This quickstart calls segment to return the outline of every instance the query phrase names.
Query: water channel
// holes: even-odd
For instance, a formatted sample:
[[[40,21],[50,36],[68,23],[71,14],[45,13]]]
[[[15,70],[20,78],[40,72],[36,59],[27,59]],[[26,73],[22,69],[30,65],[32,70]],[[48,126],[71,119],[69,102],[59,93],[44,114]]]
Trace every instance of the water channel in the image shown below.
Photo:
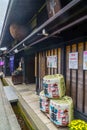
[[[30,124],[29,125],[29,120],[27,119],[25,114],[22,110],[20,106],[19,100],[18,102],[11,103],[12,108],[15,114],[19,124],[21,128],[21,130],[34,130]],[[7,82],[2,78],[1,79],[3,86],[8,86]]]
[[[18,103],[11,103],[11,105],[15,114],[19,124],[21,128],[21,130],[32,130],[28,124],[24,119],[22,114],[19,108]]]

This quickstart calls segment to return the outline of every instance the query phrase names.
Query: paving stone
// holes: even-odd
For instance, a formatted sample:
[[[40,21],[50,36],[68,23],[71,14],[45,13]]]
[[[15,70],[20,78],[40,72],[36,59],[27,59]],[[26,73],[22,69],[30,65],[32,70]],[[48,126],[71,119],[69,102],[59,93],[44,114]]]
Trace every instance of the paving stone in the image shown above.
[[[13,87],[9,86],[4,86],[6,87],[3,87],[8,100],[8,101],[13,102],[17,102],[18,101],[18,97]]]

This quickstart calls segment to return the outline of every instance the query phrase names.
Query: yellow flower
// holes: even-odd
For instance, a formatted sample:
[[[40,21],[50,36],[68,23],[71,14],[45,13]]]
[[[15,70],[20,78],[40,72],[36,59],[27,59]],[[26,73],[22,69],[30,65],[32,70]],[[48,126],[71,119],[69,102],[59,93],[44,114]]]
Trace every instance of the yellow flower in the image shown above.
[[[79,119],[77,120],[72,120],[68,126],[69,126],[70,130],[79,130],[77,129],[82,130],[87,130],[87,123],[84,121]]]

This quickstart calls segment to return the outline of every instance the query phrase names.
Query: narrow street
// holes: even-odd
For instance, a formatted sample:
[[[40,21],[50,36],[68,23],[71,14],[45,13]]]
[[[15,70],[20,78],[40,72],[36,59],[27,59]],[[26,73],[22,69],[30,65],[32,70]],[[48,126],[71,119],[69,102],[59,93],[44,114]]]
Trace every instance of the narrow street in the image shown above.
[[[87,80],[86,82],[87,76],[87,0],[1,0],[0,3],[0,100],[0,130],[69,130],[76,130],[80,128],[79,130],[87,130]]]

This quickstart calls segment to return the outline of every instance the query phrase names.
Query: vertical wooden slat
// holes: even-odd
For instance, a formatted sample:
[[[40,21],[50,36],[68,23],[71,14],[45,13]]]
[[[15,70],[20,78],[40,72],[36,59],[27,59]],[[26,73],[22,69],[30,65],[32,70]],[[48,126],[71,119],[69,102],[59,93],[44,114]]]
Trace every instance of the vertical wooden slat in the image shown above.
[[[50,50],[48,50],[47,55],[48,56],[50,56]],[[50,68],[48,68],[48,73],[50,76]]]
[[[45,57],[44,52],[42,52],[40,58],[41,58],[40,61],[40,67],[41,68],[40,71],[41,69],[40,74],[41,80],[45,74],[45,59],[46,61]]]
[[[36,57],[37,55],[37,69],[36,67],[37,71],[36,82],[36,91],[38,95],[39,91],[39,54],[37,53]]]
[[[83,70],[83,107],[82,110],[84,114],[85,111],[85,70]],[[85,47],[86,49],[85,44],[85,43],[83,43],[83,51],[85,51]]]
[[[53,56],[53,48],[50,52],[50,55]],[[50,69],[50,74],[53,74],[53,68]]]
[[[61,48],[58,48],[58,72],[60,75],[61,71]]]
[[[53,55],[56,55],[57,57],[57,49],[54,49],[53,51]],[[57,68],[54,68],[53,71],[54,74],[58,73],[57,72]]]
[[[85,97],[84,103],[85,107],[84,105],[84,111],[87,116],[87,70],[85,70],[85,94],[84,98]],[[87,40],[85,43],[85,51],[87,51]]]
[[[59,68],[58,62],[59,63],[58,51],[58,47],[57,49],[57,73],[59,73],[58,69],[59,71],[58,67]]]
[[[65,49],[65,45],[63,45],[61,49],[61,72],[63,75],[65,79],[65,74],[66,62],[66,56]]]
[[[46,62],[45,60],[46,71],[47,72],[45,72],[47,76],[48,72],[47,63],[47,52],[46,50],[45,55],[46,59],[45,57]]]
[[[75,108],[76,106],[76,79],[77,81],[76,76],[76,72],[77,70],[76,69],[72,69],[72,76],[71,83],[72,81],[71,85],[72,83],[71,87],[72,85],[71,91],[72,89],[71,94],[71,98],[72,96],[74,103]],[[76,52],[76,44],[73,44],[72,47],[72,52]]]
[[[71,97],[72,87],[72,69],[70,69],[70,95]],[[72,46],[70,44],[70,52],[72,52]]]
[[[47,51],[44,52],[45,60],[45,75],[47,75]]]
[[[35,56],[35,77],[37,77],[37,53]]]
[[[41,61],[42,57],[42,53],[44,52],[40,52],[40,92],[42,89],[42,65],[41,67],[42,63],[41,65],[42,59]]]
[[[41,74],[40,75],[41,69],[40,63],[41,59],[41,53],[39,51],[39,69],[38,67],[39,71],[39,92],[41,89],[41,82],[40,78]]]
[[[83,110],[83,57],[82,59],[83,55],[83,43],[79,43],[78,46],[78,52],[79,56],[78,61],[78,88],[77,92],[78,90],[77,100],[78,104],[77,102],[77,108],[81,113]]]
[[[43,60],[44,62],[43,56],[43,52],[40,52],[40,67],[39,65],[40,69],[40,92],[42,89],[42,79],[44,71],[44,65]]]
[[[77,102],[78,104],[77,100],[78,90],[78,68],[76,71],[76,103],[75,106],[77,110]],[[76,44],[76,52],[78,52],[78,44]]]
[[[70,75],[69,62],[69,58],[70,46],[66,46],[66,94],[70,96]]]
[[[63,74],[62,67],[63,69],[62,65],[62,63],[63,57],[62,59],[63,55],[63,49],[62,51],[63,47],[61,50],[60,64],[61,69],[60,67],[60,73]]]

